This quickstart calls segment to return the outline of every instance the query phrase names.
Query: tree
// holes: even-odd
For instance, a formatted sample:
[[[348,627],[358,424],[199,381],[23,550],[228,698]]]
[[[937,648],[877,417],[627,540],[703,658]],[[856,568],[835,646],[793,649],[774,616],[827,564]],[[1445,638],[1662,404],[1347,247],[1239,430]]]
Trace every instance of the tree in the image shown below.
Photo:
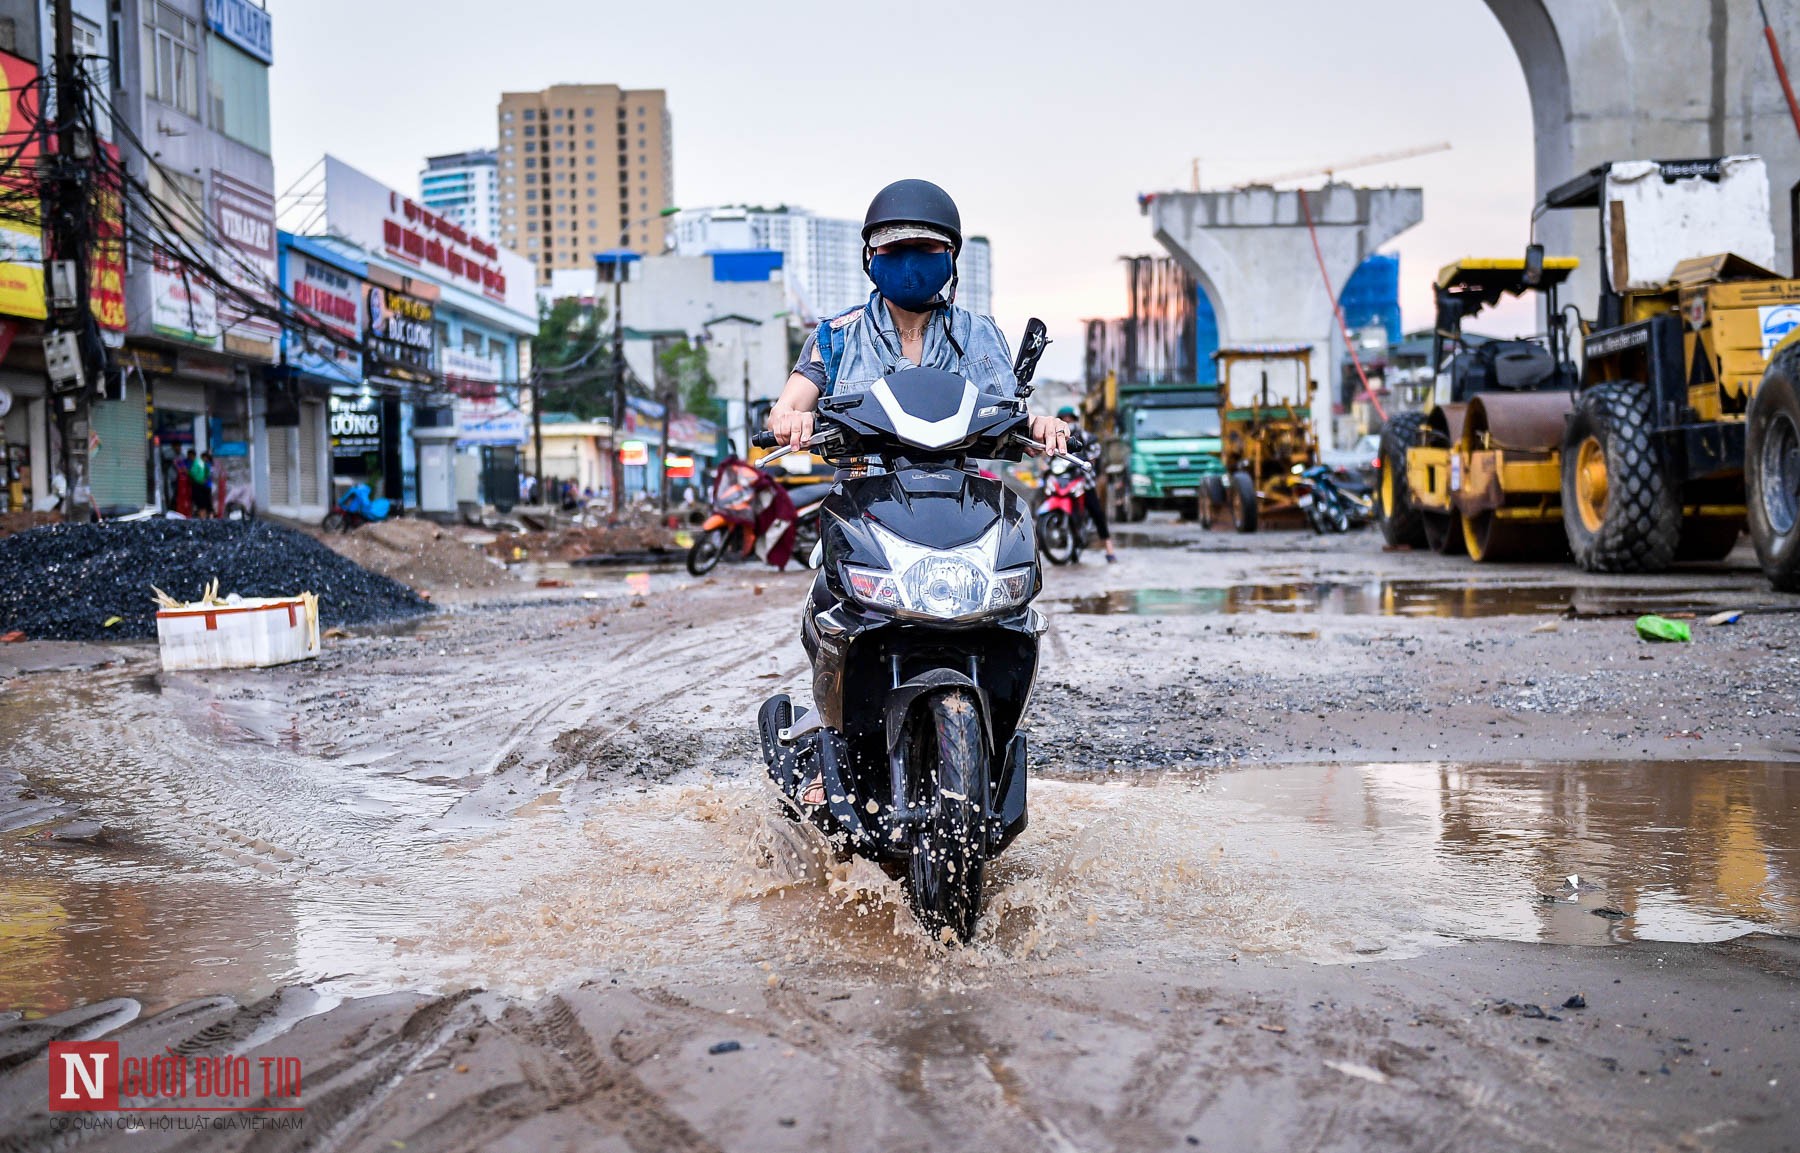
[[[611,414],[610,385],[612,378],[610,347],[604,329],[607,312],[604,302],[570,297],[539,306],[540,328],[534,347],[534,371],[541,380],[541,401],[545,411],[567,411],[584,420],[607,419]]]
[[[658,372],[665,390],[678,398],[678,408],[706,419],[720,420],[722,406],[716,394],[716,383],[711,373],[705,348],[682,338],[662,350],[658,357]]]

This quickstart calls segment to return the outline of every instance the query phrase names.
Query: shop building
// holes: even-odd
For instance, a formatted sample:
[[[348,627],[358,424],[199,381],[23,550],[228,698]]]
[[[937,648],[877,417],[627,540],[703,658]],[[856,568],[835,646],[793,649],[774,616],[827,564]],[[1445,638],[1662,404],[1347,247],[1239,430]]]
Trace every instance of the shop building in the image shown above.
[[[212,453],[224,504],[248,502],[267,464],[253,456],[252,382],[279,359],[281,327],[266,314],[277,306],[272,287],[279,276],[270,134],[267,69],[274,58],[269,14],[250,0],[116,0],[119,69],[113,93],[125,168],[168,211],[183,243],[204,253],[241,294],[223,292],[200,271],[166,251],[172,240],[135,241],[124,279],[126,338],[115,358],[122,371],[117,391],[91,405],[86,441],[92,504],[103,513],[151,504],[174,508],[178,498],[175,463],[189,450]]]
[[[529,262],[378,182],[334,156],[324,160],[322,235],[289,238],[290,252],[316,257],[357,290],[353,309],[345,309],[340,296],[322,301],[361,334],[360,365],[340,364],[325,373],[307,372],[306,386],[323,394],[326,420],[325,439],[332,499],[353,484],[362,483],[406,508],[447,517],[465,502],[494,501],[507,494],[491,473],[510,468],[512,500],[526,425],[519,404],[521,369],[537,323]]]

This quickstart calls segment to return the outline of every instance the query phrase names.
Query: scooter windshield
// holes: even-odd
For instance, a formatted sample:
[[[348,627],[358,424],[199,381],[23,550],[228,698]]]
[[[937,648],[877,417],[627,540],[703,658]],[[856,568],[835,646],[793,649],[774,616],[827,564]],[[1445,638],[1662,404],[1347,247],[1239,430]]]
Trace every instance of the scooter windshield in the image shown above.
[[[943,449],[968,438],[980,394],[973,384],[962,377],[945,371],[919,368],[907,370],[882,378],[870,390],[891,432],[902,442],[926,449]]]

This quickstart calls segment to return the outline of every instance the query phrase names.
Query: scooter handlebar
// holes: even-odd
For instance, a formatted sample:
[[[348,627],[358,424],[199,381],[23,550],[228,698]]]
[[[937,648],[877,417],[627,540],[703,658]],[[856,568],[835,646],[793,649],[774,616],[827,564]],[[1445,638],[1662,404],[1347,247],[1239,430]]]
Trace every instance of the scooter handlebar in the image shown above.
[[[1090,477],[1095,476],[1095,468],[1091,462],[1065,452],[1049,451],[1048,446],[1023,434],[1014,434],[1015,441],[1025,447],[1045,453],[1053,459],[1065,460]]]
[[[771,449],[777,447],[781,442],[773,432],[767,431],[754,433],[751,442],[754,448]]]

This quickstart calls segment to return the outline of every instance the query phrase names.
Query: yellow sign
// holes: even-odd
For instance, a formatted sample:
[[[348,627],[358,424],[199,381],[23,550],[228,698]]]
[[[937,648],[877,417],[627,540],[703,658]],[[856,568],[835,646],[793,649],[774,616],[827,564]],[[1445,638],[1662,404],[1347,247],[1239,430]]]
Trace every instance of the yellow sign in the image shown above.
[[[16,204],[10,219],[0,220],[0,313],[35,319],[46,319],[42,227],[36,219],[36,163],[40,149],[37,137],[36,65],[0,51],[0,139],[0,154],[8,158],[7,170],[0,174],[0,194]]]

